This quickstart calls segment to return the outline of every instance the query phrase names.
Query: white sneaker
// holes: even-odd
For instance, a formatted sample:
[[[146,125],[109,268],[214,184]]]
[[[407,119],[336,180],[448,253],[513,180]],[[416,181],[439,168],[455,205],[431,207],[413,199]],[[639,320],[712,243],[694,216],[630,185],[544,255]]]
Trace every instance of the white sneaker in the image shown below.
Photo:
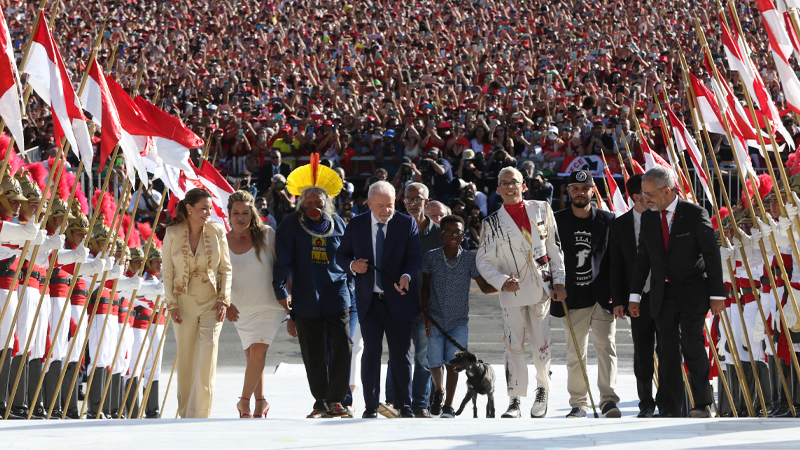
[[[548,398],[548,393],[547,389],[542,386],[538,386],[536,390],[536,394],[534,403],[531,409],[531,418],[544,418],[547,412]]]

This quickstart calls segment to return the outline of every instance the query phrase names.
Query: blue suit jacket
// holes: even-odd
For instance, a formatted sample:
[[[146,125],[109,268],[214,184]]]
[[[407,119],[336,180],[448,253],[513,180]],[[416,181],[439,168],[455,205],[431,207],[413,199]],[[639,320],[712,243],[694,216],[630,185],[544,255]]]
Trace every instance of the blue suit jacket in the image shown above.
[[[417,275],[421,267],[420,237],[415,220],[407,215],[395,212],[388,225],[380,269],[385,275],[382,281],[387,304],[393,319],[398,322],[410,322],[420,313],[418,298],[414,289],[410,289],[406,295],[401,295],[393,286],[403,274],[408,274],[413,280]],[[346,229],[336,254],[337,264],[346,269],[351,277],[350,264],[356,259],[367,259],[370,264],[374,264],[373,246],[371,224],[371,212],[352,218]],[[355,275],[355,294],[358,313],[360,322],[365,317],[371,304],[376,273],[370,268],[366,273]]]

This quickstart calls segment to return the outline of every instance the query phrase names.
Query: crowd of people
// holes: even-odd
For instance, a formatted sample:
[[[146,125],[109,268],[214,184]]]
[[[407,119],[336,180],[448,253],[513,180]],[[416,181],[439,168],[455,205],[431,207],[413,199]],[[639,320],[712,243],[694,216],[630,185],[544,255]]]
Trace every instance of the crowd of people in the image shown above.
[[[674,198],[687,190],[657,170],[629,177],[648,162],[645,148],[672,162],[661,109],[671,109],[694,136],[693,101],[685,86],[679,56],[699,81],[711,87],[713,76],[701,50],[695,19],[708,39],[711,58],[745,108],[745,86],[728,68],[720,21],[734,22],[731,8],[714,2],[571,0],[553,3],[485,0],[228,2],[76,2],[60,1],[51,30],[74,84],[78,86],[104,18],[108,17],[97,57],[101,67],[127,89],[155,102],[208,143],[192,152],[195,165],[212,164],[235,188],[227,209],[230,233],[208,223],[211,193],[195,190],[171,213],[156,217],[159,189],[151,189],[130,209],[137,231],[153,229],[164,241],[163,276],[161,254],[117,248],[117,259],[59,253],[60,281],[78,277],[70,308],[75,330],[55,331],[67,290],[49,293],[53,363],[46,367],[44,346],[27,362],[11,346],[0,370],[0,407],[16,416],[42,415],[41,402],[71,417],[82,417],[77,401],[85,377],[88,416],[139,414],[138,394],[148,395],[141,415],[158,417],[159,342],[170,315],[178,342],[178,394],[181,417],[210,417],[217,338],[225,316],[236,324],[248,360],[239,415],[264,417],[270,407],[263,394],[263,360],[284,320],[291,335],[298,337],[315,402],[310,417],[352,416],[352,390],[362,384],[369,417],[453,417],[454,348],[445,335],[468,346],[468,283],[474,279],[484,293],[497,292],[504,312],[505,364],[511,404],[503,417],[520,417],[521,399],[529,394],[524,342],[536,350],[537,377],[531,416],[542,417],[548,412],[550,313],[576,334],[567,340],[571,417],[584,417],[590,402],[581,374],[590,329],[597,352],[602,415],[617,417],[615,320],[630,315],[636,350],[634,363],[643,415],[700,416],[713,401],[708,389],[710,351],[701,347],[705,312],[727,311],[729,329],[716,318],[706,332],[719,344],[719,403],[720,414],[788,414],[800,397],[789,329],[798,323],[793,291],[783,286],[800,276],[790,239],[796,214],[794,193],[768,196],[768,176],[757,189],[772,219],[743,216],[745,194],[710,249],[706,221],[724,203],[718,177],[709,176],[717,198],[702,197],[705,215]],[[776,73],[757,1],[733,2],[754,63],[790,134],[775,134],[789,177],[800,173],[800,160],[793,152],[800,129]],[[24,116],[25,149],[17,149],[21,159],[45,162],[19,179],[20,189],[50,167],[58,149],[49,105],[33,95]],[[80,214],[65,210],[67,248],[79,254],[85,236],[93,255],[101,255],[112,229],[113,208],[105,213],[105,230],[88,230],[89,204],[83,197]],[[582,167],[565,168],[576,157],[600,157],[619,178],[631,211],[616,216],[599,208],[601,191],[611,204],[610,191]],[[638,238],[647,221],[665,231],[660,243],[697,234],[698,246],[649,264]],[[22,59],[37,11],[35,2],[2,1],[16,58]],[[113,371],[91,369],[112,365],[115,345],[102,338],[106,314],[124,318],[123,303],[135,290],[129,334],[121,327],[115,337],[144,358],[122,359]],[[92,276],[127,265],[130,270],[108,275],[108,296],[116,288],[119,305],[91,313],[96,330],[80,326],[85,303],[103,303],[103,291],[87,292]],[[31,218],[41,196],[18,195],[11,184],[0,196],[3,222]],[[712,134],[696,144],[727,173],[738,174],[734,151],[724,134]],[[380,342],[386,334],[391,361],[384,402],[380,402]],[[674,236],[676,204],[705,227]],[[756,169],[779,161],[751,146],[749,160]],[[15,327],[18,338],[37,325],[15,326],[9,313],[3,317],[2,339]],[[19,367],[32,391],[9,399]],[[659,395],[652,395],[653,346],[661,365]],[[257,273],[272,273],[274,286],[239,283]],[[672,259],[694,262],[698,271],[674,272]],[[21,243],[34,237],[28,229],[0,241]],[[307,170],[332,176],[319,184],[307,181]],[[662,210],[665,225],[646,214],[651,208]],[[730,306],[733,293],[742,294],[742,309]],[[84,341],[87,356],[67,343]],[[689,373],[684,387],[679,362],[684,361]],[[444,328],[431,327],[421,308]],[[38,376],[44,379],[41,395],[35,393]],[[20,310],[36,309],[33,297]],[[771,256],[770,236],[780,242]],[[608,262],[627,271],[607,271]],[[93,139],[99,157],[99,133]],[[58,187],[65,200],[70,189]]]

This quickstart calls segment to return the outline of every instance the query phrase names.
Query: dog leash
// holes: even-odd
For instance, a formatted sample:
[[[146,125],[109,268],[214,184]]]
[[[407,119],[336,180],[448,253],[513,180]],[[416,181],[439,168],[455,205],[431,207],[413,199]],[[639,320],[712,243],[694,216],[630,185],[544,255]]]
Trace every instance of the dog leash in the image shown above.
[[[424,317],[436,328],[437,328],[442,335],[459,350],[465,352],[469,351],[461,345],[456,341],[436,322],[424,308],[421,303],[421,299],[418,298],[417,301],[420,308]],[[369,267],[375,270],[379,274],[387,281],[391,282],[392,285],[396,284],[389,278],[389,276],[376,267],[372,263],[367,263]],[[407,289],[403,288],[404,293],[408,294]]]

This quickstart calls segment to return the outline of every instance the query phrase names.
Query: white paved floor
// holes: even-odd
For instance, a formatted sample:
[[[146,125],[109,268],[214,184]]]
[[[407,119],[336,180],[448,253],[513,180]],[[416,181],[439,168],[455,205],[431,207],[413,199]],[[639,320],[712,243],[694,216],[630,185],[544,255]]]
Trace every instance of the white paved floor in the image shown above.
[[[632,375],[620,375],[617,392],[621,399],[622,419],[587,419],[571,420],[562,418],[569,409],[564,366],[553,366],[553,385],[547,418],[534,420],[527,418],[517,420],[485,419],[485,398],[479,399],[479,419],[471,419],[471,408],[455,419],[362,420],[332,419],[307,420],[302,418],[310,411],[313,401],[308,391],[303,366],[282,364],[275,373],[266,377],[267,395],[272,407],[267,420],[238,420],[235,406],[242,377],[242,369],[222,368],[218,371],[213,420],[173,420],[177,405],[172,391],[162,420],[120,421],[16,421],[0,422],[0,449],[161,449],[289,448],[294,449],[321,448],[405,449],[518,448],[554,449],[581,448],[592,446],[619,449],[733,448],[762,450],[780,448],[800,449],[800,420],[792,419],[636,419],[637,407],[635,381]],[[497,416],[504,411],[508,401],[504,379],[500,376],[497,382]],[[354,403],[359,417],[363,409],[363,400],[357,391]],[[456,402],[462,399],[465,389],[460,384]],[[590,379],[594,381],[597,368],[589,367]],[[169,373],[162,375],[162,396]],[[529,409],[533,399],[523,400],[523,408]],[[498,374],[503,374],[502,367],[494,367]]]

